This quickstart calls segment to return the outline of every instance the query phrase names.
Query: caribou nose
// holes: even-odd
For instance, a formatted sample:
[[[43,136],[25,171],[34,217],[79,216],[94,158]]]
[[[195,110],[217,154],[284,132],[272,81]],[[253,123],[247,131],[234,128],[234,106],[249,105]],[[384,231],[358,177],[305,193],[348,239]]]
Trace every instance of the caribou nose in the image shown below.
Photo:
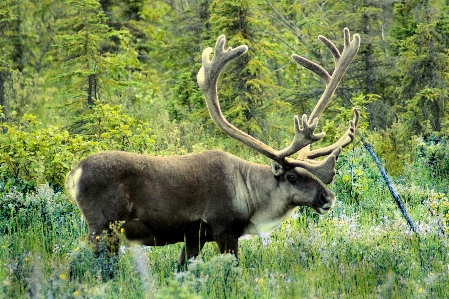
[[[323,192],[320,196],[320,200],[321,206],[316,209],[318,213],[324,215],[330,212],[330,211],[333,207],[335,202],[335,197],[333,193],[327,194],[323,194]]]

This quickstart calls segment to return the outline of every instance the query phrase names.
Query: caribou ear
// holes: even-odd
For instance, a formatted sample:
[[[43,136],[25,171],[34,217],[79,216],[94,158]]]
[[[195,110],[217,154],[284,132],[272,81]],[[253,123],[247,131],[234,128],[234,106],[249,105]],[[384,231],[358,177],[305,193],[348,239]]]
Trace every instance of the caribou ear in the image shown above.
[[[278,163],[279,162],[272,161],[271,164],[271,170],[276,179],[278,180],[280,176],[284,174],[285,170],[283,166]]]

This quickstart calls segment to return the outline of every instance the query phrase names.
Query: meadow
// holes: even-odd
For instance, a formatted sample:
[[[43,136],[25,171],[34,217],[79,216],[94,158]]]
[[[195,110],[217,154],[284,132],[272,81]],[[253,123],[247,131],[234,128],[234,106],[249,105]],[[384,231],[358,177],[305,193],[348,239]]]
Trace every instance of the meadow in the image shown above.
[[[419,154],[413,163],[406,167],[402,176],[393,177],[394,185],[417,229],[419,237],[411,230],[398,208],[371,158],[359,144],[339,158],[337,177],[330,187],[339,198],[334,209],[328,216],[320,216],[307,208],[299,208],[294,215],[269,234],[258,237],[242,237],[239,243],[239,262],[231,255],[220,255],[215,243],[207,243],[199,258],[190,262],[188,271],[176,273],[176,260],[182,244],[159,247],[123,246],[118,257],[108,258],[102,255],[95,259],[86,243],[87,226],[76,206],[63,191],[56,191],[47,184],[42,184],[31,190],[19,190],[13,187],[2,194],[0,202],[0,298],[445,298],[449,292],[449,240],[447,236],[449,204],[445,182],[429,166],[427,157]]]
[[[0,298],[393,298],[449,298],[449,166],[448,53],[449,44],[448,1],[363,1],[353,1],[185,0],[119,1],[79,0],[1,0],[0,4],[1,52],[0,59]],[[268,164],[268,159],[218,131],[210,119],[202,93],[195,79],[201,64],[201,53],[222,34],[228,36],[228,46],[249,45],[248,54],[230,65],[218,82],[224,114],[233,124],[277,149],[286,147],[293,136],[292,116],[296,113],[309,113],[322,92],[323,82],[290,59],[292,52],[312,60],[327,70],[333,67],[332,55],[316,36],[323,34],[343,50],[342,29],[346,26],[363,37],[361,47],[320,123],[319,129],[328,135],[314,145],[330,144],[347,129],[354,105],[360,108],[361,118],[358,128],[373,145],[416,228],[412,230],[399,209],[377,168],[358,138],[339,156],[336,179],[329,186],[338,199],[331,214],[320,216],[308,208],[298,208],[292,217],[267,235],[240,238],[238,262],[232,255],[219,255],[216,243],[207,243],[198,259],[191,261],[187,271],[176,273],[177,260],[182,244],[154,247],[123,245],[117,257],[102,254],[95,259],[87,243],[87,225],[75,203],[70,200],[62,186],[66,175],[81,159],[99,151],[113,149],[163,156],[196,152],[208,149],[221,149],[251,161]]]

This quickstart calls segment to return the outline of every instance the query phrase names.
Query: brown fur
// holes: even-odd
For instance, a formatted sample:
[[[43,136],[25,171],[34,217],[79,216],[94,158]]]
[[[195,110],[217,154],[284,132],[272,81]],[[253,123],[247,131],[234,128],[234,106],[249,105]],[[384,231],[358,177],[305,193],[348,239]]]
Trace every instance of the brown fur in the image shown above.
[[[181,156],[158,157],[115,151],[108,151],[91,156],[81,161],[69,174],[66,181],[66,188],[76,201],[88,223],[89,229],[89,240],[98,245],[99,238],[105,231],[109,231],[110,224],[117,221],[124,221],[123,227],[127,239],[145,245],[163,245],[181,242],[186,242],[179,259],[179,265],[184,264],[186,259],[197,255],[206,241],[216,241],[222,253],[231,252],[237,255],[239,237],[246,233],[257,234],[278,224],[288,217],[296,206],[303,205],[311,207],[324,214],[333,206],[334,196],[323,183],[304,169],[296,168],[287,171],[280,177],[276,179],[268,166],[252,163],[221,151],[207,151],[200,153]]]

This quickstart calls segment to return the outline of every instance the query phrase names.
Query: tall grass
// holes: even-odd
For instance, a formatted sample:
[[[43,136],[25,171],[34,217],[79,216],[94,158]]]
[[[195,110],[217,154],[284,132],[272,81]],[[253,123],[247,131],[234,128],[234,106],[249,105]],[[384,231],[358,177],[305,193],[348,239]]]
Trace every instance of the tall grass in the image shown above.
[[[159,247],[122,247],[118,258],[110,260],[105,257],[94,258],[86,243],[86,226],[76,206],[67,200],[63,193],[56,193],[46,185],[40,186],[33,192],[25,194],[13,190],[2,195],[0,201],[0,298],[430,298],[445,298],[449,292],[449,243],[447,235],[443,235],[445,215],[430,213],[428,203],[435,197],[447,201],[444,182],[433,179],[422,164],[411,165],[407,175],[395,179],[397,189],[418,229],[421,242],[407,225],[367,155],[360,151],[342,158],[339,163],[339,174],[331,187],[338,197],[336,207],[330,215],[320,216],[305,208],[299,208],[293,216],[267,236],[241,238],[239,247],[240,257],[238,263],[232,255],[219,255],[215,243],[208,243],[197,260],[191,262],[188,272],[175,273],[177,256],[182,244]]]

